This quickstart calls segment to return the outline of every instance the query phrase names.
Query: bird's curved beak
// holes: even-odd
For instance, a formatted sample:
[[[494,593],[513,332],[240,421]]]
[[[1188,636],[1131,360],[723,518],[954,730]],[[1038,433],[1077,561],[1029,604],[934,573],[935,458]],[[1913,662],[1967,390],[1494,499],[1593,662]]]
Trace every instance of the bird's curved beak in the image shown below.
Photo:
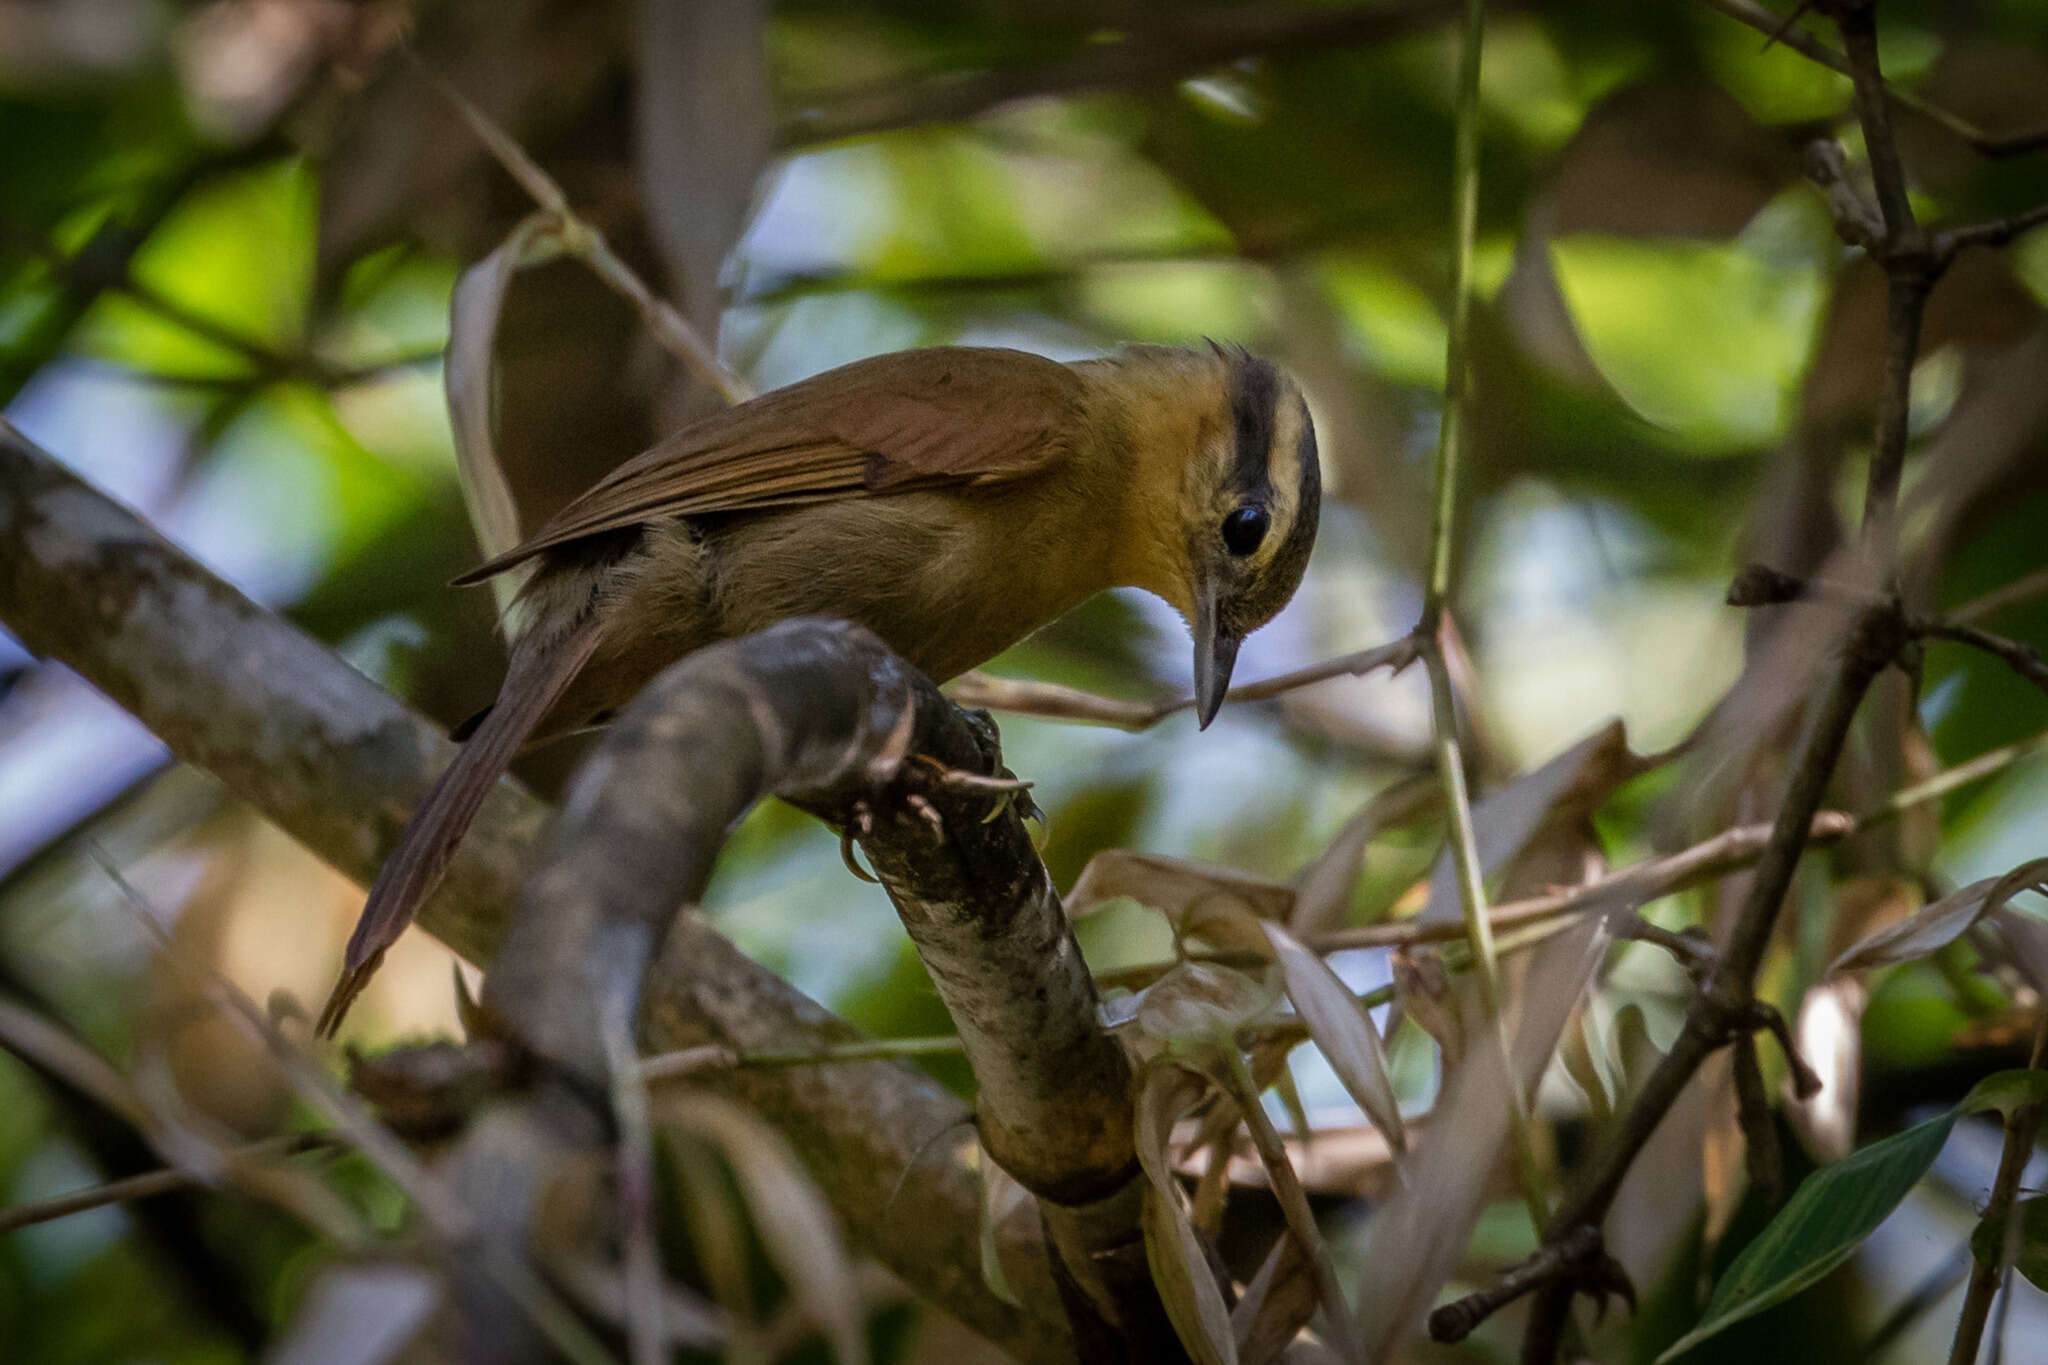
[[[1195,697],[1198,726],[1206,730],[1219,711],[1228,688],[1242,637],[1219,630],[1214,589],[1205,587],[1200,594],[1193,628]]]

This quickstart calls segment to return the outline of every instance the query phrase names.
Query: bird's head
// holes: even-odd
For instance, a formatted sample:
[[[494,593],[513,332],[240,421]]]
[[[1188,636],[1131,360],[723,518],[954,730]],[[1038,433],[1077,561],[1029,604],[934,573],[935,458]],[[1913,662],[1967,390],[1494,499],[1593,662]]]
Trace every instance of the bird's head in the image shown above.
[[[1210,345],[1220,370],[1222,408],[1218,420],[1206,422],[1194,456],[1185,469],[1180,496],[1182,529],[1185,534],[1188,614],[1193,635],[1197,717],[1203,729],[1212,721],[1228,688],[1237,652],[1245,636],[1274,617],[1298,589],[1316,535],[1320,508],[1320,475],[1315,433],[1303,395],[1292,380],[1267,361],[1239,347]]]

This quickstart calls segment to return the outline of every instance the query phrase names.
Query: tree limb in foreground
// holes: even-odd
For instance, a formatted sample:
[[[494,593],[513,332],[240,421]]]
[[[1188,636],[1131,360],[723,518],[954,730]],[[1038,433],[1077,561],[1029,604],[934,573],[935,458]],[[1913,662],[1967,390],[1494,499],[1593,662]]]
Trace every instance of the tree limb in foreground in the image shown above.
[[[0,419],[0,621],[33,653],[65,663],[142,721],[182,759],[213,772],[226,787],[345,874],[365,884],[453,748],[437,731],[315,641],[209,574],[132,513],[82,482]],[[706,1078],[732,1089],[793,1137],[853,1239],[930,1301],[1025,1360],[1069,1360],[1064,1330],[1049,1309],[1024,1312],[997,1299],[978,1275],[978,1178],[957,1149],[923,1151],[932,1136],[958,1121],[959,1104],[933,1081],[900,1064],[870,1063]],[[694,916],[675,934],[645,992],[653,1042],[668,1009],[690,1018],[715,1003],[729,1042],[743,1047],[820,1048],[856,1037],[856,1031],[745,956]],[[424,927],[465,956],[481,961],[498,945],[547,808],[515,785],[501,782],[420,918]]]

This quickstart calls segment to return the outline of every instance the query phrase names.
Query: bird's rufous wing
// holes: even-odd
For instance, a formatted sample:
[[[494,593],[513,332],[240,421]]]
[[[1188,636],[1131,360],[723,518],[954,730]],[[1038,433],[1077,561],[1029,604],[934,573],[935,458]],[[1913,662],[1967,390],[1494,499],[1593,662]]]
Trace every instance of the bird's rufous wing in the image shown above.
[[[563,508],[526,542],[464,574],[457,583],[481,581],[559,545],[653,520],[755,510],[942,485],[1002,481],[1041,470],[1066,455],[1080,412],[1083,380],[1066,365],[1013,349],[955,347],[885,354],[841,367],[704,418],[631,459]]]

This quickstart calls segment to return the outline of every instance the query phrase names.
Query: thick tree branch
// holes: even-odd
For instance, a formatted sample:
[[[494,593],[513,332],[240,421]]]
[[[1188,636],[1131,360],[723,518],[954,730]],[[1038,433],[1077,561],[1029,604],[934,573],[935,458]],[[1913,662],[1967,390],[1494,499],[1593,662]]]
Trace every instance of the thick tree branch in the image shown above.
[[[697,652],[661,675],[623,715],[577,778],[487,983],[485,1003],[548,1057],[594,1083],[606,1072],[598,1022],[622,993],[636,994],[668,921],[700,895],[730,824],[760,797],[773,792],[854,833],[893,898],[958,1028],[978,1082],[976,1125],[983,1145],[1006,1171],[1039,1196],[1066,1275],[1087,1294],[1102,1323],[1076,1325],[1082,1341],[1111,1326],[1132,1359],[1171,1359],[1179,1350],[1149,1277],[1139,1227],[1129,1067],[1120,1047],[1097,1022],[1094,988],[1058,899],[1007,792],[956,779],[960,771],[992,778],[1001,771],[991,727],[975,723],[864,629],[807,619]],[[692,1012],[655,1001],[648,1012],[647,1042],[661,1048],[750,1041],[730,1036],[717,1012]],[[690,919],[681,933],[694,939],[702,924]]]
[[[33,652],[68,664],[149,726],[183,759],[210,770],[233,792],[350,877],[366,883],[452,749],[436,730],[313,640],[257,606],[192,562],[131,513],[82,483],[4,422],[0,422],[0,621]],[[1049,1316],[1024,1313],[996,1299],[978,1276],[978,1177],[956,1151],[924,1151],[929,1139],[960,1120],[960,1104],[935,1083],[900,1064],[863,1064],[739,1071],[712,1079],[775,1122],[806,1157],[851,1236],[924,1296],[1025,1360],[1068,1359],[1064,1330]],[[794,1051],[852,1042],[857,1032],[750,960],[696,916],[676,928],[645,990],[649,1036],[700,1041],[705,1020],[732,1046]],[[509,781],[494,793],[420,922],[472,960],[488,957],[502,935],[525,861],[547,812]]]

